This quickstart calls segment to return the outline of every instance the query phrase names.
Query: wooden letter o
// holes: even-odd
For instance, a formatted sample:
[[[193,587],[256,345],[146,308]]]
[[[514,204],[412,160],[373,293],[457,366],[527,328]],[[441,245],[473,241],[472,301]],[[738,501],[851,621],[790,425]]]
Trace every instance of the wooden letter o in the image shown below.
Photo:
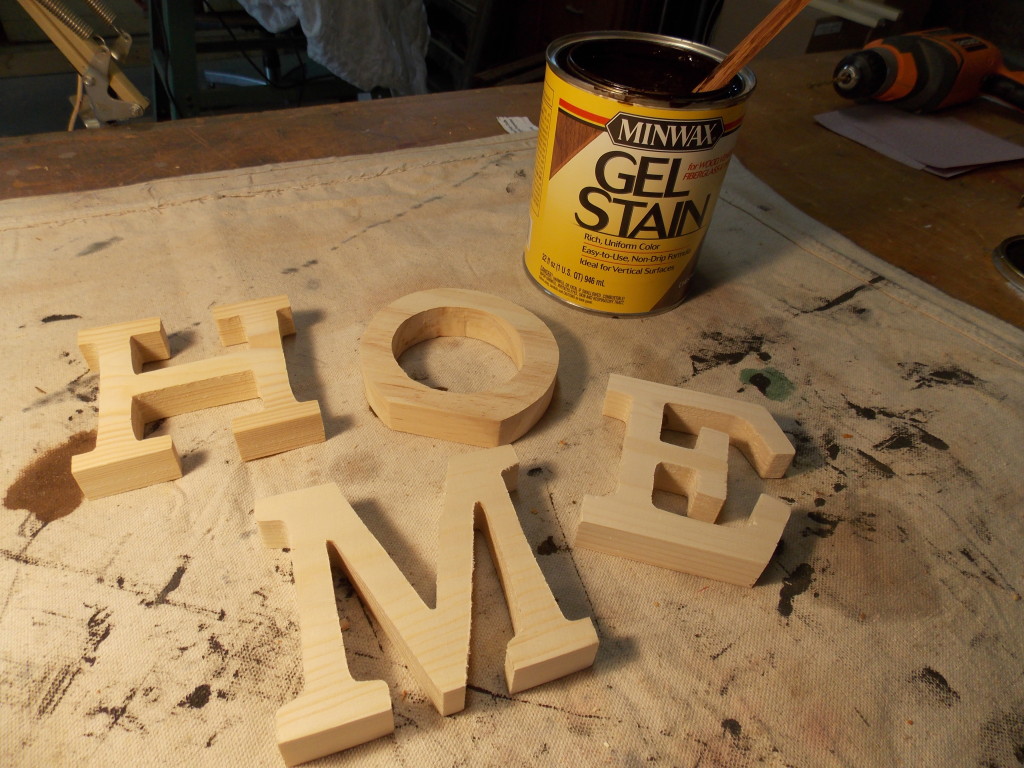
[[[540,418],[551,401],[559,358],[557,342],[548,327],[536,315],[505,299],[475,291],[447,288],[425,290],[404,296],[378,312],[367,327],[360,344],[360,361],[367,400],[375,413],[390,429],[483,447],[493,447],[510,443],[526,433]],[[437,390],[411,379],[397,362],[403,352],[419,342],[443,336],[461,336],[488,342],[508,355],[519,370],[510,380],[486,392],[462,393]]]

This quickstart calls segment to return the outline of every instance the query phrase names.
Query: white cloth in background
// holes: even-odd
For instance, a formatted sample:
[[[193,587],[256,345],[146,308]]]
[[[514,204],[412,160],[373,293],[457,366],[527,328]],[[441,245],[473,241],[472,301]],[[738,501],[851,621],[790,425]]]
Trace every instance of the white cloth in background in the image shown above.
[[[309,0],[239,0],[244,9],[270,32],[284,31],[299,23],[308,41],[308,56],[340,78],[366,91],[379,87],[390,89],[395,96],[426,93],[426,54],[429,36],[425,6],[421,0],[376,0],[372,2]]]

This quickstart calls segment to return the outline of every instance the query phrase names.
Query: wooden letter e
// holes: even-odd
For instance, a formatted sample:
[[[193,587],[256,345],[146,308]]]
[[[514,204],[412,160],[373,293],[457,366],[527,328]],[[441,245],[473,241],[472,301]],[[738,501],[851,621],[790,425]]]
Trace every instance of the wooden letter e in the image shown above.
[[[448,467],[444,508],[440,520],[435,608],[428,607],[333,483],[260,500],[254,511],[266,546],[291,549],[300,626],[305,687],[299,697],[281,708],[277,715],[277,742],[287,765],[294,765],[380,737],[394,730],[388,687],[384,681],[355,681],[349,673],[338,619],[327,545],[334,549],[355,588],[443,716],[464,709],[470,636],[474,527],[487,536],[510,611],[514,634],[506,649],[505,674],[511,694],[591,666],[599,643],[590,619],[570,621],[563,616],[525,539],[508,492],[515,489],[518,465],[514,448],[505,446],[453,457]]]
[[[611,496],[585,497],[575,545],[737,585],[752,586],[763,571],[778,544],[790,514],[789,506],[777,498],[762,493],[746,525],[735,527],[714,524],[726,497],[728,447],[731,442],[743,452],[761,477],[782,477],[794,457],[794,448],[766,409],[759,405],[612,374],[609,381],[603,414],[627,422],[617,489]],[[652,498],[655,489],[687,495],[687,515],[677,515],[654,506]],[[686,448],[661,441],[662,427],[698,435],[694,448]]]

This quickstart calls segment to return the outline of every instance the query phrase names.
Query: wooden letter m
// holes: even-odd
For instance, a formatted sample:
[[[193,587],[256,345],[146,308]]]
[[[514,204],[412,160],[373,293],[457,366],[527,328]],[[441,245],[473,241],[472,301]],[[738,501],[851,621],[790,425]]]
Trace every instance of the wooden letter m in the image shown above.
[[[511,694],[591,666],[599,643],[590,619],[570,621],[563,616],[524,536],[508,492],[515,489],[519,463],[511,445],[455,456],[448,466],[444,507],[440,519],[435,608],[428,607],[333,483],[260,500],[255,513],[266,546],[291,549],[301,638],[305,686],[300,696],[280,709],[277,716],[277,741],[286,763],[293,765],[386,735],[394,729],[388,686],[384,681],[355,681],[349,673],[339,624],[327,545],[332,546],[362,600],[402,654],[439,713],[447,716],[465,707],[471,614],[474,527],[487,536],[510,611],[514,634],[506,649],[505,674]]]

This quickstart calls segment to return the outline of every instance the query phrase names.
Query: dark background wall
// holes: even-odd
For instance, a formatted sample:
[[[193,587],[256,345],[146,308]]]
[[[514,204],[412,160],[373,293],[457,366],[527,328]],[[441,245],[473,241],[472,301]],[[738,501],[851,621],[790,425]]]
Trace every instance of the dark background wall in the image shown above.
[[[543,52],[550,41],[564,34],[608,29],[636,30],[663,33],[705,43],[727,42],[733,44],[771,9],[776,0],[555,0],[426,0],[434,42],[431,48],[431,64],[435,88],[442,89],[540,78]],[[903,18],[875,29],[844,21],[842,33],[816,36],[806,16],[823,17],[821,12],[810,9],[802,15],[804,31],[789,29],[784,45],[775,45],[771,55],[855,48],[875,37],[933,27],[946,27],[979,35],[1000,46],[1011,62],[1024,55],[1024,0],[886,0],[886,4],[903,10]]]

